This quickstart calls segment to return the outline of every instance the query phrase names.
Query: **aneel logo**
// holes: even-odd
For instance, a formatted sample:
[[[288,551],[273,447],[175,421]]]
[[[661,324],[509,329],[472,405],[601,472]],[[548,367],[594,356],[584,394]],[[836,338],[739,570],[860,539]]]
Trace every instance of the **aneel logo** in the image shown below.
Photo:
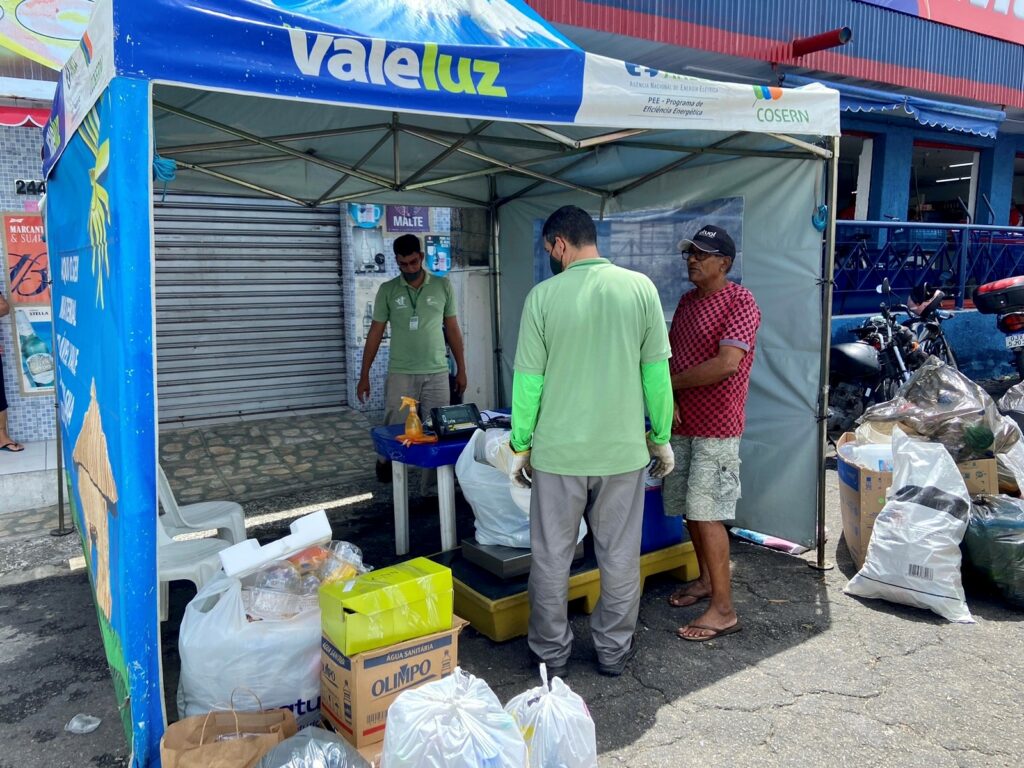
[[[306,76],[321,76],[325,63],[328,74],[341,81],[431,91],[444,91],[454,94],[462,93],[501,98],[507,97],[506,89],[497,83],[501,73],[500,62],[439,53],[437,43],[422,44],[422,56],[411,47],[397,46],[381,39],[363,40],[319,33],[311,35],[300,29],[289,29],[292,54],[298,69]]]
[[[631,76],[638,77],[647,77],[654,78],[661,74],[659,70],[627,62],[624,62],[625,69]]]

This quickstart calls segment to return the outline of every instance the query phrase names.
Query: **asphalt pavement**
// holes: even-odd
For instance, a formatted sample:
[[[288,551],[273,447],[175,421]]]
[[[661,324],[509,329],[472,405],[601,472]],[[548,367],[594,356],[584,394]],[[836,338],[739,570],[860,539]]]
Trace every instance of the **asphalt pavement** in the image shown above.
[[[828,559],[837,566],[824,574],[807,566],[814,553],[796,557],[733,541],[735,604],[745,627],[740,633],[705,643],[683,642],[673,632],[701,608],[672,609],[665,601],[675,584],[669,577],[652,577],[643,598],[638,629],[639,652],[624,676],[613,680],[596,674],[586,615],[574,614],[575,648],[566,682],[585,700],[596,723],[601,766],[918,766],[929,768],[1024,765],[1024,636],[1022,616],[973,586],[967,593],[976,625],[951,624],[926,611],[848,597],[841,591],[855,570],[841,539],[835,471],[828,471]],[[54,544],[42,530],[36,537],[0,541],[0,601],[0,768],[126,765],[128,758],[84,570],[67,571],[67,539]],[[329,510],[336,537],[360,543],[367,561],[380,566],[394,562],[389,489],[376,484],[369,499],[351,501],[360,488],[335,486],[247,503],[247,516],[349,498],[349,502]],[[496,644],[469,627],[460,642],[460,662],[466,670],[485,679],[503,702],[538,682],[526,663],[525,639]],[[164,666],[170,702],[176,680],[176,627],[192,591],[185,584],[172,589],[171,618],[163,627]],[[431,553],[439,539],[435,500],[413,501],[411,512],[413,555]],[[101,717],[101,726],[89,735],[71,735],[62,728],[77,712]],[[460,499],[459,534],[471,534],[472,515]],[[276,537],[286,521],[255,529],[261,539]],[[7,564],[29,560],[39,578],[26,578],[26,565],[15,572]]]

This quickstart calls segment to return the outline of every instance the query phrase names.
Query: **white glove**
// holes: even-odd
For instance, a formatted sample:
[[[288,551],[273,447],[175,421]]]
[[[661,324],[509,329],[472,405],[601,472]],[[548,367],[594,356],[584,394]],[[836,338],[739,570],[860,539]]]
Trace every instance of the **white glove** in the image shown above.
[[[647,445],[650,457],[656,461],[650,472],[650,476],[656,479],[660,479],[665,477],[673,471],[675,464],[674,453],[670,443],[654,444],[648,436],[647,441]]]
[[[530,448],[520,452],[513,452],[509,473],[509,477],[513,486],[524,489],[530,489],[532,486],[532,467],[530,463]]]

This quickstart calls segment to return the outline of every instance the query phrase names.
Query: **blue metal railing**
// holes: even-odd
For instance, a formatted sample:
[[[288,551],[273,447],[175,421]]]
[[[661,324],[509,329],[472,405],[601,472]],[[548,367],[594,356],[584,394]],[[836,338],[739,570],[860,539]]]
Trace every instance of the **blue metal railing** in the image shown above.
[[[880,299],[875,289],[887,277],[896,296],[906,297],[914,287],[927,283],[942,288],[954,299],[957,309],[969,303],[977,286],[1006,277],[1024,274],[1024,228],[983,225],[885,221],[838,221],[837,225],[833,303],[833,315],[866,313],[877,310]]]

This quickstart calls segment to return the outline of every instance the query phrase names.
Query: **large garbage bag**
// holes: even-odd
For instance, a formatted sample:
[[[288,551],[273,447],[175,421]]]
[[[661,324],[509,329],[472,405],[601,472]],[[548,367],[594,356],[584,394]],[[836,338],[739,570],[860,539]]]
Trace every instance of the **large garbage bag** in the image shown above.
[[[340,736],[318,727],[310,727],[281,742],[262,757],[256,768],[370,768],[370,764],[359,753],[357,749]]]
[[[475,520],[475,536],[477,543],[484,545],[497,545],[518,548],[530,548],[530,490],[513,487],[508,474],[508,458],[511,454],[509,446],[509,430],[476,430],[456,462],[455,473],[464,497],[473,509]],[[583,539],[587,532],[586,523],[582,521],[577,541]]]
[[[598,764],[595,725],[582,698],[571,690],[559,677],[554,678],[549,685],[545,666],[541,665],[542,685],[520,694],[506,704],[505,711],[514,717],[527,744],[530,768],[592,768]]]
[[[235,700],[252,701],[253,708],[288,708],[295,714],[300,727],[319,722],[321,612],[317,606],[286,619],[249,621],[243,599],[241,581],[224,576],[206,584],[188,605],[179,631],[179,650],[181,665],[177,702],[179,717],[203,714],[212,710],[231,708],[231,697],[235,689],[241,689]]]
[[[875,521],[864,564],[844,590],[848,594],[929,609],[951,621],[973,623],[965,598],[961,577],[961,543],[966,529],[970,506],[968,490],[958,469],[943,444],[913,441],[897,428],[893,430],[894,474],[890,497]]]
[[[1024,413],[1024,380],[1009,389],[998,402],[999,410],[1006,414],[1015,413]]]
[[[496,696],[486,682],[457,667],[451,675],[402,692],[389,707],[382,757],[382,768],[524,768],[527,762],[527,747],[513,717],[505,712]]]
[[[1024,609],[1024,500],[1016,499],[1005,496],[986,496],[975,497],[970,514],[970,519],[964,542],[966,560],[974,570],[982,575],[1009,603]]]
[[[952,367],[933,356],[927,359],[900,388],[892,400],[869,407],[861,417],[860,422],[897,422],[905,432],[944,444],[956,462],[988,457],[1005,452],[1017,441],[1020,433],[1013,429],[1013,422],[1002,417],[991,397],[977,384]]]

